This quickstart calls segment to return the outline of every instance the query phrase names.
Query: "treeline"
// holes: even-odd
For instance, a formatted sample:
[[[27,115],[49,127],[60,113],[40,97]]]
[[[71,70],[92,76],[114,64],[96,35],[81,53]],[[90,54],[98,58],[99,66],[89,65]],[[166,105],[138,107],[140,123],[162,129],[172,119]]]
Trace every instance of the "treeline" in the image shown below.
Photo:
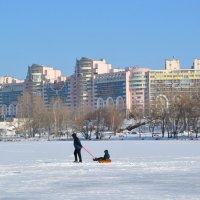
[[[199,102],[200,97],[199,93],[194,94],[193,92],[193,94],[171,95],[172,94],[161,95],[156,98],[154,102],[154,104],[151,108],[149,115],[146,116],[149,125],[149,129],[153,136],[155,128],[159,127],[161,131],[162,137],[166,137],[165,136],[166,133],[168,138],[174,138],[178,137],[179,134],[183,133],[187,133],[189,138],[191,134],[195,134],[197,138],[198,136],[200,125],[200,100]]]
[[[66,107],[61,100],[57,99],[52,100],[51,105],[47,108],[44,104],[42,97],[32,96],[28,93],[25,93],[19,100],[17,112],[18,123],[15,127],[18,133],[22,134],[26,137],[35,137],[36,134],[49,136],[52,135],[60,137],[64,135],[69,136],[73,133],[82,133],[85,139],[90,139],[94,137],[97,139],[102,139],[104,131],[110,131],[115,134],[116,132],[121,131],[121,127],[126,117],[134,119],[134,123],[125,129],[134,131],[134,128],[138,128],[139,134],[148,128],[148,132],[152,133],[152,137],[156,134],[162,135],[160,137],[177,138],[180,133],[187,133],[189,138],[191,134],[198,137],[200,126],[200,97],[199,93],[187,95],[186,94],[178,95],[170,95],[172,94],[161,95],[155,98],[150,108],[146,113],[142,112],[137,105],[134,106],[128,116],[123,109],[114,107],[111,105],[99,110],[95,110],[90,107],[86,107],[77,109],[71,109]]]
[[[57,99],[52,100],[51,105],[47,108],[44,104],[42,97],[36,96],[32,96],[28,93],[24,93],[24,95],[20,98],[18,102],[17,113],[18,123],[16,127],[17,132],[24,135],[24,137],[35,137],[36,133],[40,135],[38,136],[47,135],[49,139],[50,134],[59,137],[64,135],[68,136],[75,132],[81,133],[87,139],[91,139],[93,133],[97,139],[101,139],[103,131],[111,131],[115,133],[122,125],[125,114],[121,109],[117,109],[112,106],[109,106],[103,109],[97,110],[93,110],[92,108],[86,107],[78,109],[71,109],[66,107],[61,100]]]

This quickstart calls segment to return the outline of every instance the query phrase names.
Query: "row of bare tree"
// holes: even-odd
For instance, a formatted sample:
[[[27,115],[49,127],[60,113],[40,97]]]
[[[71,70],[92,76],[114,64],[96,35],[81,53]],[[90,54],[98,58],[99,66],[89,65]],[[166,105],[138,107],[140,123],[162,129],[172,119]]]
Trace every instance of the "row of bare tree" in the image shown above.
[[[102,131],[109,130],[115,133],[121,126],[124,118],[124,112],[115,108],[111,106],[98,110],[94,110],[90,108],[70,109],[65,106],[62,101],[58,99],[54,99],[49,107],[50,108],[45,107],[42,97],[36,96],[32,96],[28,93],[25,92],[23,96],[19,99],[18,104],[17,116],[18,120],[18,124],[16,128],[19,133],[23,133],[25,137],[33,137],[37,134],[42,135],[48,135],[48,139],[51,134],[58,136],[62,136],[64,134],[68,136],[74,132],[81,132],[86,139],[91,139],[93,133],[97,139],[102,139]]]
[[[188,138],[191,134],[195,134],[196,137],[198,137],[199,130],[200,126],[200,107],[199,94],[198,93],[194,94],[185,94],[176,96],[172,95],[166,95],[164,99],[161,95],[161,98],[157,98],[154,105],[152,105],[150,113],[146,116],[147,121],[148,123],[149,129],[152,133],[152,137],[153,136],[155,128],[159,128],[159,130],[161,130],[162,137],[166,137],[165,136],[166,133],[169,138],[173,137],[175,138],[177,137],[179,133],[183,133],[184,132],[188,133]]]
[[[126,114],[122,109],[117,109],[112,106],[108,106],[103,109],[96,110],[87,107],[78,109],[71,109],[64,106],[62,101],[58,99],[54,99],[48,108],[45,106],[42,97],[32,96],[28,93],[25,92],[23,96],[19,99],[17,112],[18,124],[15,129],[20,133],[23,133],[25,137],[33,137],[37,134],[50,136],[52,134],[58,136],[67,135],[67,137],[74,132],[80,132],[86,139],[90,139],[94,134],[97,139],[102,139],[104,131],[111,131],[115,133],[120,129]],[[137,106],[133,107],[132,111],[129,116],[135,119],[135,124],[131,127],[139,127],[139,132],[143,130],[144,126],[149,128],[149,130],[152,134],[152,136],[160,131],[163,138],[166,133],[168,137],[177,137],[179,133],[187,132],[189,137],[191,133],[198,136],[200,125],[200,108],[199,93],[195,94],[189,95],[183,94],[178,96],[169,94],[160,96],[160,98],[156,98],[152,105],[150,110],[148,113],[144,113],[138,110]]]

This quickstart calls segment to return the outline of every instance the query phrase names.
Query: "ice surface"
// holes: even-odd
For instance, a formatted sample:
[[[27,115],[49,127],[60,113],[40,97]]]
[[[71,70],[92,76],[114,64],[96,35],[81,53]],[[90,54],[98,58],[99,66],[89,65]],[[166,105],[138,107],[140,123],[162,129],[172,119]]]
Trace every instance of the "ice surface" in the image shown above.
[[[200,141],[125,141],[82,141],[82,143],[94,156],[102,156],[105,149],[109,150],[113,162],[110,164],[102,164],[94,162],[90,156],[86,151],[82,150],[83,163],[73,163],[73,143],[70,141],[59,142],[57,141],[51,142],[0,142],[0,200],[30,200],[34,199],[51,200],[95,200],[99,199],[108,200],[119,200],[123,199],[138,200],[200,200]]]

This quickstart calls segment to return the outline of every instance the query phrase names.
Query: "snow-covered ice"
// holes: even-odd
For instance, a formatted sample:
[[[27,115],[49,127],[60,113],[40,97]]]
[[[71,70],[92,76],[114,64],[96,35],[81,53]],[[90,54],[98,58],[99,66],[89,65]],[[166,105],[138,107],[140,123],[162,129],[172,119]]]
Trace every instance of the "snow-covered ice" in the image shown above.
[[[90,156],[86,151],[82,150],[83,163],[73,163],[73,145],[72,141],[37,142],[33,141],[21,142],[0,142],[0,199],[3,200],[63,200],[102,200],[119,200],[123,199],[138,200],[200,200],[200,141],[136,141],[124,140],[122,141],[82,141],[82,144],[95,156],[102,156],[105,149],[109,150],[113,162],[109,164],[102,164],[94,162]]]

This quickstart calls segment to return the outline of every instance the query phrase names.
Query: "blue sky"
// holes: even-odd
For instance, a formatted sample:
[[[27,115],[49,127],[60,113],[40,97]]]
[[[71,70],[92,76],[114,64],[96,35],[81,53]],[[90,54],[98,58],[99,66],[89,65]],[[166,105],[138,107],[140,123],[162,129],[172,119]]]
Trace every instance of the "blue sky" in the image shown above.
[[[190,67],[193,63],[194,58],[200,58],[200,11],[200,0],[0,0],[0,75],[11,75],[21,79],[25,78],[27,71],[27,66],[36,63],[51,66],[62,71],[62,74],[70,75],[74,72],[75,60],[83,56],[95,59],[105,58],[114,67],[126,67],[138,65],[144,67],[149,67],[153,69],[159,69],[163,68],[165,59],[171,58],[174,56],[179,59],[183,68]]]

